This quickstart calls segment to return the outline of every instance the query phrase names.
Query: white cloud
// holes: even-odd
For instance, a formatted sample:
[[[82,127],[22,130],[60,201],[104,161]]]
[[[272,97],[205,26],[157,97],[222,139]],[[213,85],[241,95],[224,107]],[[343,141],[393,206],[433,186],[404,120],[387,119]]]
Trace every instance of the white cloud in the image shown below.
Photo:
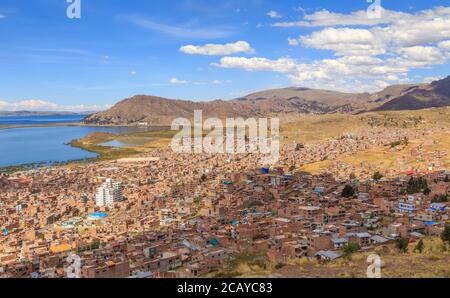
[[[0,19],[6,18],[5,17],[5,15],[1,14],[0,15]]]
[[[212,83],[216,85],[224,84],[228,84],[232,83],[232,80],[223,80],[225,81],[221,80],[213,80]]]
[[[145,18],[137,15],[127,15],[119,17],[122,19],[132,24],[140,27],[145,29],[161,33],[172,36],[178,38],[206,39],[217,39],[224,38],[237,34],[236,30],[227,26],[194,26],[190,24],[172,25],[165,24],[156,22],[150,19]]]
[[[365,29],[341,28],[328,28],[321,31],[314,32],[309,36],[302,36],[296,41],[306,47],[328,50],[333,50],[338,55],[373,55],[384,54],[385,50],[382,43],[377,38],[375,34],[369,30]]]
[[[47,108],[54,109],[58,107],[58,105],[47,101],[41,100],[24,100],[19,102],[18,101],[18,106],[26,107],[28,109],[33,109],[31,110],[39,109],[43,107]]]
[[[135,71],[131,71],[130,74],[132,75],[136,75],[138,73]]]
[[[41,100],[29,99],[31,100],[24,100],[16,102],[12,102],[4,101],[0,100],[0,110],[5,111],[24,111],[22,110],[31,111],[58,111],[79,112],[96,111],[100,111],[105,110],[111,107],[111,105],[62,105],[54,103],[49,101]]]
[[[389,81],[398,81],[399,79],[400,78],[396,75],[387,75],[386,79]]]
[[[352,33],[357,34],[358,41],[362,38],[364,45],[370,44],[385,48],[394,46],[399,47],[408,47],[430,43],[436,43],[450,39],[450,7],[438,7],[433,9],[421,11],[416,14],[388,11],[383,11],[383,17],[379,19],[372,19],[367,17],[366,12],[362,11],[352,13],[347,15],[343,14],[337,14],[326,11],[317,12],[311,15],[305,16],[305,19],[296,25],[304,25],[313,27],[318,26],[327,26],[364,25],[369,27],[363,29],[347,28],[327,28],[323,30],[315,32],[309,36],[305,37],[300,37],[299,41],[304,40],[307,45],[312,43],[313,45],[322,40],[324,42],[329,41],[336,44],[340,42],[350,45],[355,44],[348,38],[351,38]],[[288,23],[280,23],[273,26],[286,27],[290,27]],[[383,24],[385,26],[376,26]]]
[[[271,60],[263,57],[246,58],[242,57],[225,57],[212,65],[224,68],[237,68],[249,71],[269,71],[285,74],[293,84],[319,88],[339,89],[347,91],[374,91],[386,87],[388,81],[392,84],[409,82],[409,71],[420,68],[429,68],[436,65],[447,63],[450,58],[450,7],[437,7],[432,9],[420,11],[414,14],[384,10],[380,19],[369,18],[366,11],[359,11],[348,14],[335,13],[323,10],[307,15],[301,21],[286,23],[277,23],[272,26],[283,27],[301,26],[308,27],[325,27],[306,35],[288,39],[289,45],[305,47],[314,49],[331,51],[337,57],[318,60],[307,63],[300,63],[292,58],[286,57]]]
[[[273,11],[270,11],[266,14],[271,18],[282,18],[283,16],[281,14],[276,11],[272,10]]]
[[[232,83],[232,80],[213,80],[209,82],[201,81],[197,81],[192,84],[202,86],[205,85],[217,85],[228,84]]]
[[[185,84],[189,83],[185,80],[180,80],[174,77],[175,78],[172,78],[169,82],[172,84]]]
[[[388,85],[385,81],[396,82],[402,82],[407,80],[407,69],[403,66],[391,65],[384,65],[385,61],[379,58],[368,56],[347,56],[334,59],[327,59],[317,60],[310,63],[300,63],[294,59],[287,57],[280,58],[276,60],[271,60],[266,58],[224,57],[218,63],[212,64],[217,67],[242,69],[249,72],[262,71],[270,71],[287,75],[287,76],[294,85],[354,92],[378,91]]]
[[[224,44],[207,44],[203,46],[199,46],[189,45],[181,47],[180,51],[187,54],[194,55],[220,56],[229,55],[239,53],[255,53],[255,50],[251,47],[249,43],[244,41],[237,41],[239,42]]]
[[[253,57],[255,58],[235,57],[223,57],[220,61],[220,63],[213,63],[212,65],[217,67],[226,68],[238,68],[243,69],[247,71],[272,71],[276,72],[287,73],[295,69],[297,65],[294,59],[288,58],[281,58],[277,60],[270,60],[265,58],[261,58]]]
[[[438,44],[438,47],[445,50],[449,50],[450,52],[450,40],[446,40],[448,41],[443,41]]]
[[[428,46],[415,46],[413,47],[409,47],[400,49],[399,52],[404,55],[405,60],[420,63],[424,63],[424,65],[428,65],[430,63],[434,64],[441,63],[445,61],[445,57],[443,53],[438,49],[434,47]]]
[[[302,20],[291,22],[279,22],[272,25],[276,27],[315,27],[346,26],[355,26],[357,25],[372,26],[380,24],[388,24],[400,18],[404,18],[410,16],[409,14],[382,9],[381,18],[369,18],[366,11],[357,11],[350,14],[346,14],[334,13],[327,10],[321,10],[305,16]]]
[[[401,19],[390,26],[386,28],[378,27],[374,28],[373,31],[376,36],[386,44],[390,44],[396,46],[401,46],[408,47],[406,46],[424,45],[430,43],[436,43],[450,38],[450,11],[444,13],[439,10],[433,11],[428,14],[402,20]]]
[[[300,41],[298,39],[292,38],[288,38],[288,41],[289,45],[294,46],[296,46],[300,45]]]
[[[438,81],[444,79],[441,77],[425,77],[423,80],[424,83],[431,83],[435,81]]]

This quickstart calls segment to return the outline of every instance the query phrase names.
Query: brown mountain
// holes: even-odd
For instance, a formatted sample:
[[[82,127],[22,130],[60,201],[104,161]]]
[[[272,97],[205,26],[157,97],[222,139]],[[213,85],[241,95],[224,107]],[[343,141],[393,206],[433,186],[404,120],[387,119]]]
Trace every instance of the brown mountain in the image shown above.
[[[146,122],[150,124],[170,124],[174,118],[183,117],[189,119],[193,117],[194,110],[202,110],[204,115],[211,117],[217,117],[221,118],[230,117],[237,117],[243,115],[243,111],[249,115],[255,115],[249,109],[248,105],[241,103],[230,104],[232,102],[219,100],[208,102],[198,102],[178,100],[172,100],[159,97],[142,95],[138,95],[124,100],[120,102],[107,111],[91,115],[84,120],[85,123],[106,124],[135,124],[141,122]]]
[[[447,78],[427,84],[420,85],[412,89],[405,94],[389,101],[374,110],[380,111],[393,110],[416,110],[435,107],[450,106],[450,76]]]
[[[172,100],[153,96],[139,95],[123,100],[107,111],[91,115],[83,121],[89,124],[99,124],[132,125],[141,122],[146,122],[150,124],[170,124],[173,119],[180,117],[191,119],[195,110],[202,110],[204,117],[215,117],[223,119],[227,117],[265,117],[275,115],[283,115],[283,117],[294,117],[306,114],[351,113],[358,113],[375,110],[399,110],[418,109],[450,105],[450,76],[446,79],[429,84],[411,85],[399,85],[391,86],[377,93],[344,93],[340,92],[305,88],[289,88],[268,90],[251,94],[237,99],[226,101],[220,100],[205,102],[198,102],[179,100]]]

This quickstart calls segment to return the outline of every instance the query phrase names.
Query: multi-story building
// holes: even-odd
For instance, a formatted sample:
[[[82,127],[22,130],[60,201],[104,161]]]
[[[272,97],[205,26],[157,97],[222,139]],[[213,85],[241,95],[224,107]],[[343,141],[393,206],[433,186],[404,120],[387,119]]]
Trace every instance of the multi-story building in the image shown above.
[[[415,213],[417,210],[416,204],[412,202],[408,201],[400,201],[399,204],[399,211],[402,213]]]
[[[105,207],[103,206],[111,207],[113,206],[115,202],[121,201],[123,198],[123,188],[121,183],[119,182],[115,182],[113,183],[111,179],[107,179],[105,183],[103,183],[101,187],[97,188],[96,197],[96,205],[99,207]]]

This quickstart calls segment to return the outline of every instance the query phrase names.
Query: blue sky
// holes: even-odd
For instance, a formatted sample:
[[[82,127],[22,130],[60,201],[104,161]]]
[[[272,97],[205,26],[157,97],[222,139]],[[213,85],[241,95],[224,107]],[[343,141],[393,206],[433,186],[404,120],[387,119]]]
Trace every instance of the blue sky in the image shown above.
[[[156,95],[171,98],[198,100],[235,98],[257,90],[291,86],[302,86],[350,91],[375,91],[391,84],[423,82],[447,76],[450,45],[450,10],[447,1],[382,0],[383,11],[379,18],[371,19],[365,14],[369,4],[364,0],[329,1],[209,0],[130,1],[112,0],[81,0],[81,19],[68,19],[66,12],[68,5],[65,0],[1,0],[0,8],[0,110],[34,109],[39,110],[94,110],[103,109],[124,98],[139,94]]]

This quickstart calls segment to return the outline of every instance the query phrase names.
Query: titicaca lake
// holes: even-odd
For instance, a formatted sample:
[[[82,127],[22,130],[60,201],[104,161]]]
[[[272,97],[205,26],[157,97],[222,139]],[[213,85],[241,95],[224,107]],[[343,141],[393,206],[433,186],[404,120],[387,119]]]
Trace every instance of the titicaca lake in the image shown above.
[[[97,127],[75,126],[55,126],[33,127],[7,128],[2,130],[1,125],[37,125],[67,123],[77,123],[83,119],[85,115],[63,115],[59,116],[39,116],[9,117],[0,117],[0,167],[35,164],[49,164],[57,162],[65,162],[96,157],[96,154],[66,145],[73,140],[80,138],[92,132],[107,132],[117,134],[131,132],[138,130],[142,130],[142,128],[123,127]]]

